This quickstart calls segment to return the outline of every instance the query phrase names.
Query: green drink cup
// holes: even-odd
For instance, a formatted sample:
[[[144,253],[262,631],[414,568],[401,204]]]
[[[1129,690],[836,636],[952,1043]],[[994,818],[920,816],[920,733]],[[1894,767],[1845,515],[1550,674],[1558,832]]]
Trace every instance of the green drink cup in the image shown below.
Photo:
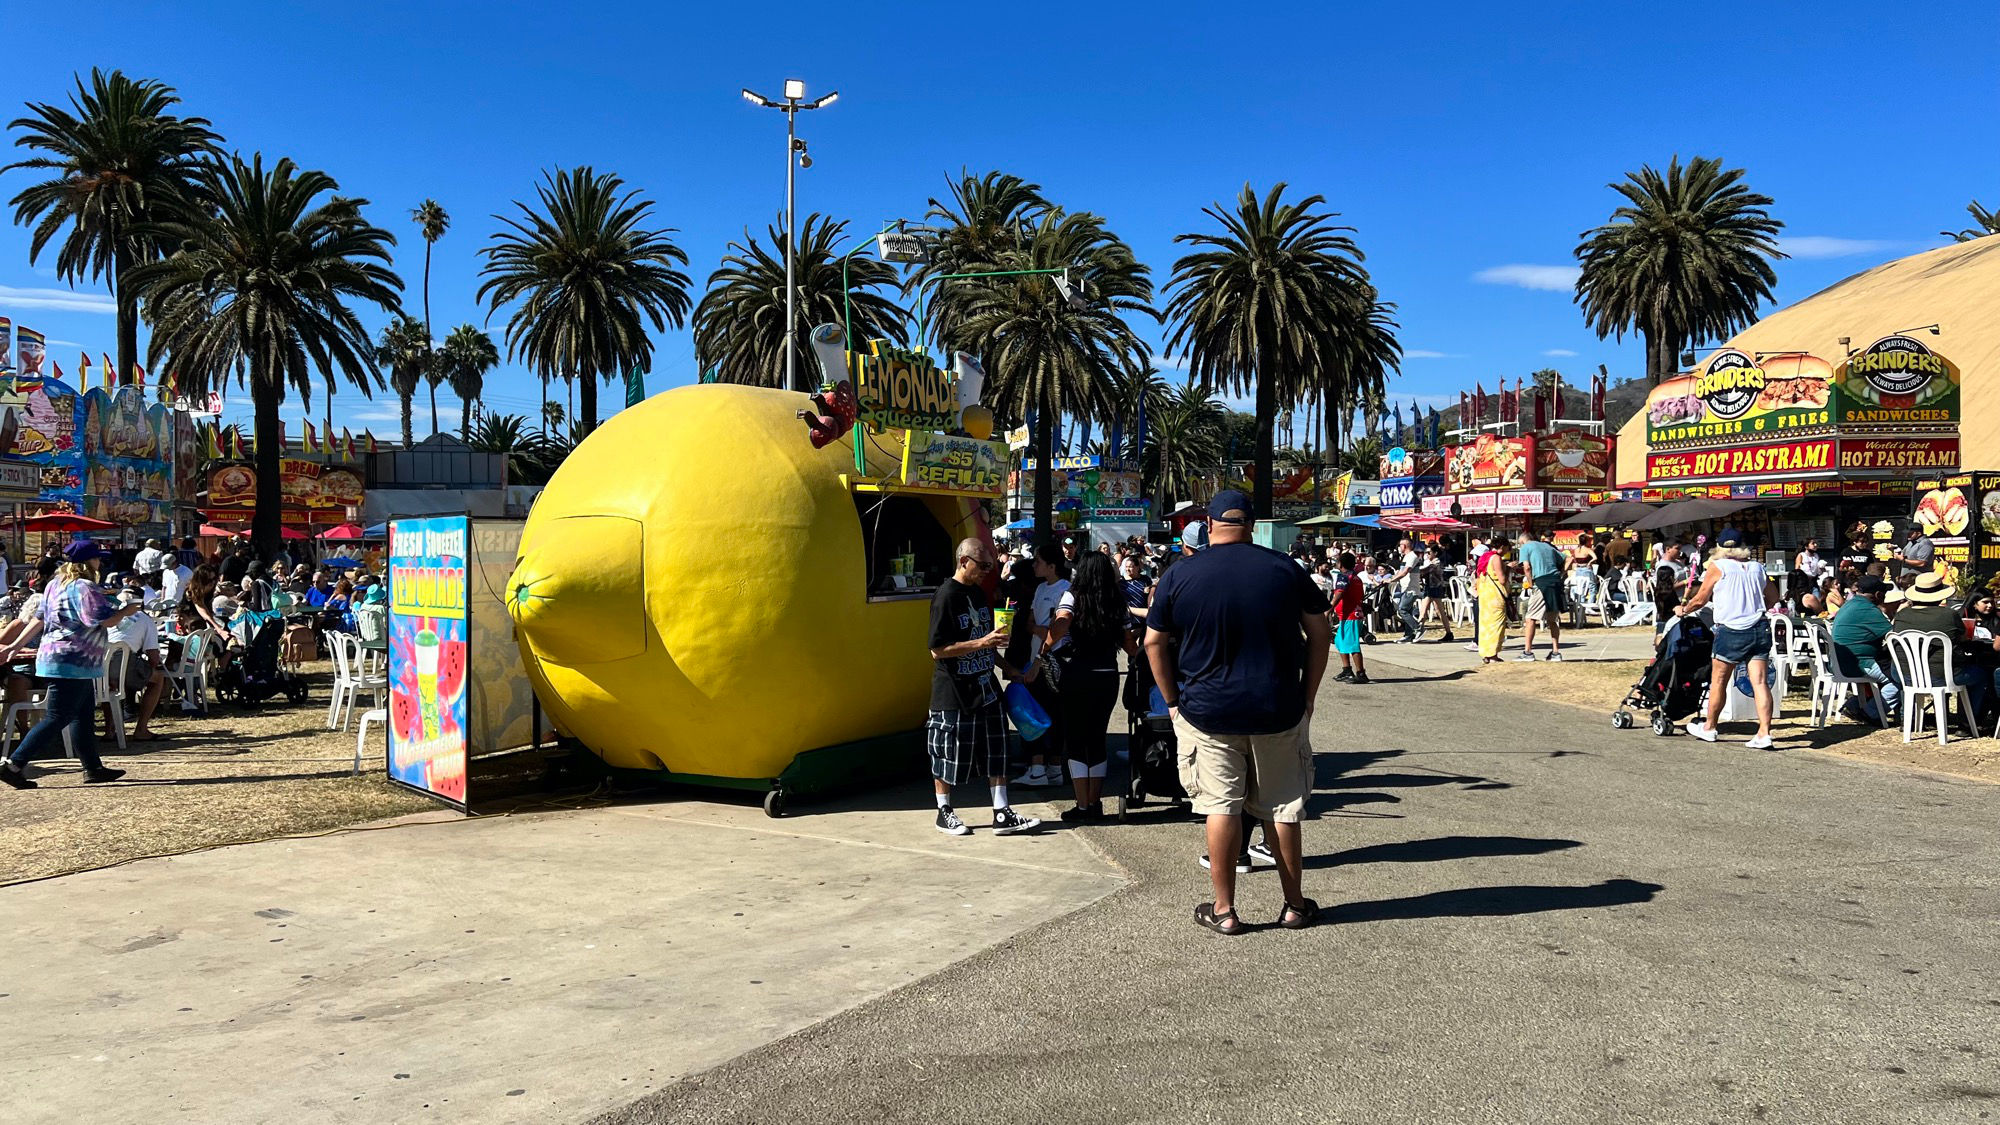
[[[442,729],[438,697],[438,667],[440,652],[440,637],[432,629],[422,629],[414,637],[414,646],[422,737],[426,741],[436,738]]]

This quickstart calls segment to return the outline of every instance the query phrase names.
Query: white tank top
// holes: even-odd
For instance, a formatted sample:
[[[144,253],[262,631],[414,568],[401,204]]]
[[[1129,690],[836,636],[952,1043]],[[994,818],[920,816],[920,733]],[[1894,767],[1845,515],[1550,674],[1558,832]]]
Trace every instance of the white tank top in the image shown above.
[[[1764,616],[1767,575],[1760,564],[1749,561],[1719,558],[1712,561],[1720,573],[1712,599],[1715,625],[1739,630],[1753,625]]]

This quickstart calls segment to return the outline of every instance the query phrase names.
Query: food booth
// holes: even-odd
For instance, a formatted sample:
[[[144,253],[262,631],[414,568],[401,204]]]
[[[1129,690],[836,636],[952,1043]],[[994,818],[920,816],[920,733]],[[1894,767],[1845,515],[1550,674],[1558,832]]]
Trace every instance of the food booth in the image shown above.
[[[1877,557],[1886,558],[1913,514],[1915,482],[1951,476],[1958,468],[1961,376],[1957,366],[1914,335],[1896,333],[1854,350],[1834,363],[1802,351],[1752,352],[1723,347],[1689,373],[1664,381],[1649,394],[1644,422],[1647,443],[1643,486],[1604,491],[1598,498],[1661,502],[1689,498],[1733,499],[1758,502],[1730,521],[1772,555],[1787,558],[1814,537],[1829,553],[1846,547],[1850,530],[1863,528]]]
[[[1530,528],[1553,537],[1561,520],[1589,506],[1591,494],[1609,485],[1615,461],[1615,438],[1579,427],[1550,432],[1509,435],[1482,433],[1444,451],[1445,493],[1424,498],[1419,506],[1423,516],[1456,517],[1472,524],[1517,535]]]

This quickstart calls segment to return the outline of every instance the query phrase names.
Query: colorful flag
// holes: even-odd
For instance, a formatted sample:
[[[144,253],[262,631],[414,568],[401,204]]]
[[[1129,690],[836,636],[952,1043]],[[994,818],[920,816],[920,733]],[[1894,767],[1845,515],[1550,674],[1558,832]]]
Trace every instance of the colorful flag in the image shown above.
[[[1534,395],[1534,403],[1533,410],[1535,431],[1545,431],[1548,427],[1548,419],[1546,409],[1546,398],[1538,389]]]
[[[1565,411],[1565,403],[1561,378],[1558,373],[1553,390],[1553,422],[1559,425]]]
[[[1440,447],[1440,416],[1438,411],[1433,405],[1428,412],[1428,429],[1427,440],[1423,443],[1427,448],[1436,449]]]
[[[177,369],[170,369],[163,382],[161,393],[161,400],[170,403],[174,402],[178,395],[178,384]]]
[[[147,374],[143,366],[135,363],[135,385],[142,390],[145,388],[147,381]]]
[[[1607,374],[1600,365],[1600,373],[1594,377],[1591,400],[1591,416],[1594,421],[1601,422],[1605,421],[1605,399],[1607,388]]]
[[[371,430],[364,428],[364,436],[366,444],[366,449],[369,454],[376,454],[379,450],[378,442]]]
[[[303,428],[303,451],[307,453],[315,452],[317,437],[315,429],[308,418],[302,422]]]
[[[1472,414],[1470,392],[1461,391],[1460,412],[1458,418],[1458,426],[1463,429],[1471,424]]]
[[[80,351],[78,387],[87,389],[93,365],[87,351]]]
[[[352,460],[354,456],[354,440],[348,427],[343,427],[341,433],[341,439],[340,443],[341,449],[347,459]]]
[[[1394,432],[1397,436],[1399,443],[1404,430],[1404,425],[1402,412],[1399,403],[1393,407],[1394,421]]]
[[[6,370],[11,368],[13,363],[12,351],[13,337],[11,318],[0,316],[0,370]]]
[[[201,428],[205,446],[204,450],[206,459],[211,460],[218,460],[223,457],[218,438],[218,428],[212,424],[204,424]]]
[[[1484,425],[1487,409],[1487,395],[1483,388],[1483,383],[1476,382],[1475,387],[1474,400],[1475,418],[1478,425]]]
[[[46,352],[44,335],[23,325],[16,326],[16,350],[18,354],[19,378],[39,381],[44,377],[44,371]]]
[[[239,427],[232,425],[230,429],[230,439],[231,455],[237,459],[244,459],[246,455],[245,445],[242,433]]]

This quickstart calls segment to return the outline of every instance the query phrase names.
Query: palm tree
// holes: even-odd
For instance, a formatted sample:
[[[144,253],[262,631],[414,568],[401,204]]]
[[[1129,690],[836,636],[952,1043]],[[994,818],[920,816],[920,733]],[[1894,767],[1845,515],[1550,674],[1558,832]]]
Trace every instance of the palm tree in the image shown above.
[[[1322,405],[1323,457],[1335,461],[1346,438],[1342,423],[1350,422],[1356,409],[1382,406],[1386,400],[1388,375],[1400,369],[1401,347],[1395,334],[1399,324],[1391,318],[1396,306],[1380,301],[1372,284],[1357,292],[1340,320],[1341,330],[1328,341],[1330,346],[1321,367],[1307,378],[1306,387]]]
[[[1946,231],[1939,232],[1945,237],[1950,238],[1956,242],[1964,242],[2000,233],[2000,210],[1987,210],[1975,199],[1967,205],[1966,211],[1974,218],[1974,226],[1956,232]]]
[[[672,267],[688,258],[669,238],[670,229],[645,229],[653,204],[624,189],[621,178],[585,167],[547,175],[539,188],[540,212],[516,201],[519,217],[497,216],[506,226],[483,251],[487,259],[478,295],[495,312],[518,301],[505,327],[509,359],[519,356],[542,377],[580,379],[581,435],[596,427],[597,382],[650,366],[653,346],[645,328],[682,327],[689,310],[688,277]]]
[[[1013,175],[995,171],[977,177],[964,171],[956,181],[948,181],[951,199],[930,198],[927,216],[942,228],[931,244],[929,258],[915,271],[909,283],[909,292],[920,293],[946,275],[996,270],[1000,261],[1018,253],[1032,224],[1051,208],[1040,187]],[[934,339],[944,339],[956,332],[959,306],[942,293],[925,311],[923,330]]]
[[[1118,448],[1109,450],[1111,456],[1122,459],[1142,460],[1145,451],[1139,447],[1139,418],[1145,418],[1148,427],[1166,410],[1171,400],[1171,391],[1168,384],[1157,369],[1149,366],[1135,371],[1121,370],[1113,375],[1113,414],[1107,425],[1108,430],[1114,430],[1122,423],[1124,436]]]
[[[134,267],[128,283],[142,296],[152,328],[148,364],[178,372],[180,384],[191,396],[224,384],[234,372],[253,400],[257,476],[252,541],[266,556],[278,551],[282,522],[280,411],[288,386],[307,396],[316,370],[331,393],[337,375],[368,395],[380,382],[370,341],[354,307],[363,304],[398,313],[402,282],[390,266],[394,236],[362,218],[365,200],[342,197],[333,178],[281,159],[267,171],[261,153],[248,163],[235,154],[205,169],[200,186],[204,207],[175,215],[143,232],[171,252],[164,259]]]
[[[743,242],[732,242],[692,315],[697,370],[715,371],[717,382],[783,387],[785,332],[783,228],[772,226],[764,243],[746,233]],[[805,219],[794,258],[799,324],[806,328],[822,323],[843,323],[844,314],[851,317],[854,337],[849,346],[859,350],[867,339],[887,339],[901,346],[908,342],[907,312],[875,291],[898,284],[896,267],[879,259],[856,253],[847,263],[847,300],[843,302],[841,239],[846,225],[814,212]],[[816,371],[816,362],[804,331],[798,335],[798,365],[802,371]]]
[[[1286,203],[1281,182],[1262,198],[1246,183],[1231,212],[1218,203],[1203,209],[1222,228],[1219,233],[1184,233],[1174,240],[1199,248],[1175,262],[1167,313],[1173,326],[1167,347],[1188,360],[1191,380],[1241,393],[1255,386],[1254,505],[1258,517],[1270,516],[1276,421],[1280,403],[1301,398],[1307,381],[1341,369],[1343,342],[1356,333],[1355,319],[1367,306],[1367,277],[1360,250],[1317,195]]]
[[[1103,419],[1114,415],[1117,375],[1135,376],[1147,368],[1147,349],[1123,318],[1127,314],[1153,315],[1148,270],[1096,215],[1049,208],[1026,223],[1020,244],[986,265],[1018,275],[962,279],[941,290],[935,301],[946,350],[963,350],[980,357],[989,376],[985,397],[1000,416],[1034,419],[1033,451],[1036,458],[1034,520],[1037,537],[1046,541],[1052,528],[1052,458],[1057,418],[1065,414]],[[1056,270],[1067,270],[1068,295],[1055,283]]]
[[[1581,267],[1574,293],[1588,324],[1603,338],[1636,329],[1645,341],[1650,385],[1677,371],[1682,348],[1700,341],[1725,339],[1758,319],[1758,304],[1769,300],[1776,277],[1770,261],[1787,256],[1778,249],[1776,235],[1784,226],[1765,209],[1774,201],[1745,187],[1742,169],[1724,170],[1718,160],[1696,156],[1684,167],[1675,156],[1664,174],[1649,165],[1611,187],[1627,201],[1614,211],[1609,222],[1585,233],[1575,253]]]
[[[428,332],[421,323],[407,316],[399,316],[383,329],[375,351],[376,360],[389,370],[389,383],[399,397],[403,445],[407,449],[413,445],[412,407],[414,394],[435,364]]]
[[[1169,500],[1193,499],[1201,478],[1223,460],[1224,409],[1210,388],[1191,380],[1174,386],[1164,406],[1156,416],[1149,414],[1148,439],[1142,458],[1148,493],[1165,506]]]
[[[565,418],[565,411],[561,403],[546,400],[541,407],[542,427],[545,432],[553,432],[564,424]]]
[[[34,225],[28,254],[31,265],[65,223],[70,226],[56,257],[57,275],[70,284],[107,277],[116,306],[117,378],[121,384],[132,380],[138,363],[137,332],[140,303],[130,275],[137,266],[157,260],[162,248],[144,229],[199,192],[201,163],[217,154],[219,138],[202,117],[181,117],[168,112],[181,101],[173,89],[158,82],[93,69],[88,89],[79,76],[68,110],[48,103],[27,103],[30,115],[11,121],[16,146],[40,153],[0,168],[0,172],[23,169],[53,173],[50,178],[26,187],[12,198],[17,225]]]
[[[486,415],[476,427],[465,431],[465,442],[476,452],[505,454],[507,484],[545,483],[553,465],[549,458],[557,446],[544,432],[529,428],[527,419],[522,414]],[[449,338],[445,349],[451,348]]]
[[[447,337],[439,356],[439,366],[462,405],[461,436],[470,435],[473,402],[480,398],[483,388],[483,375],[499,363],[498,352],[490,336],[470,323],[458,325]]]
[[[425,243],[425,254],[423,284],[423,320],[427,350],[431,345],[431,317],[429,299],[429,285],[433,245],[446,233],[450,223],[450,217],[443,207],[434,200],[428,198],[411,211],[411,219],[419,228]],[[433,436],[438,432],[436,390],[443,376],[443,368],[434,362],[427,365],[427,380],[429,384]]]

